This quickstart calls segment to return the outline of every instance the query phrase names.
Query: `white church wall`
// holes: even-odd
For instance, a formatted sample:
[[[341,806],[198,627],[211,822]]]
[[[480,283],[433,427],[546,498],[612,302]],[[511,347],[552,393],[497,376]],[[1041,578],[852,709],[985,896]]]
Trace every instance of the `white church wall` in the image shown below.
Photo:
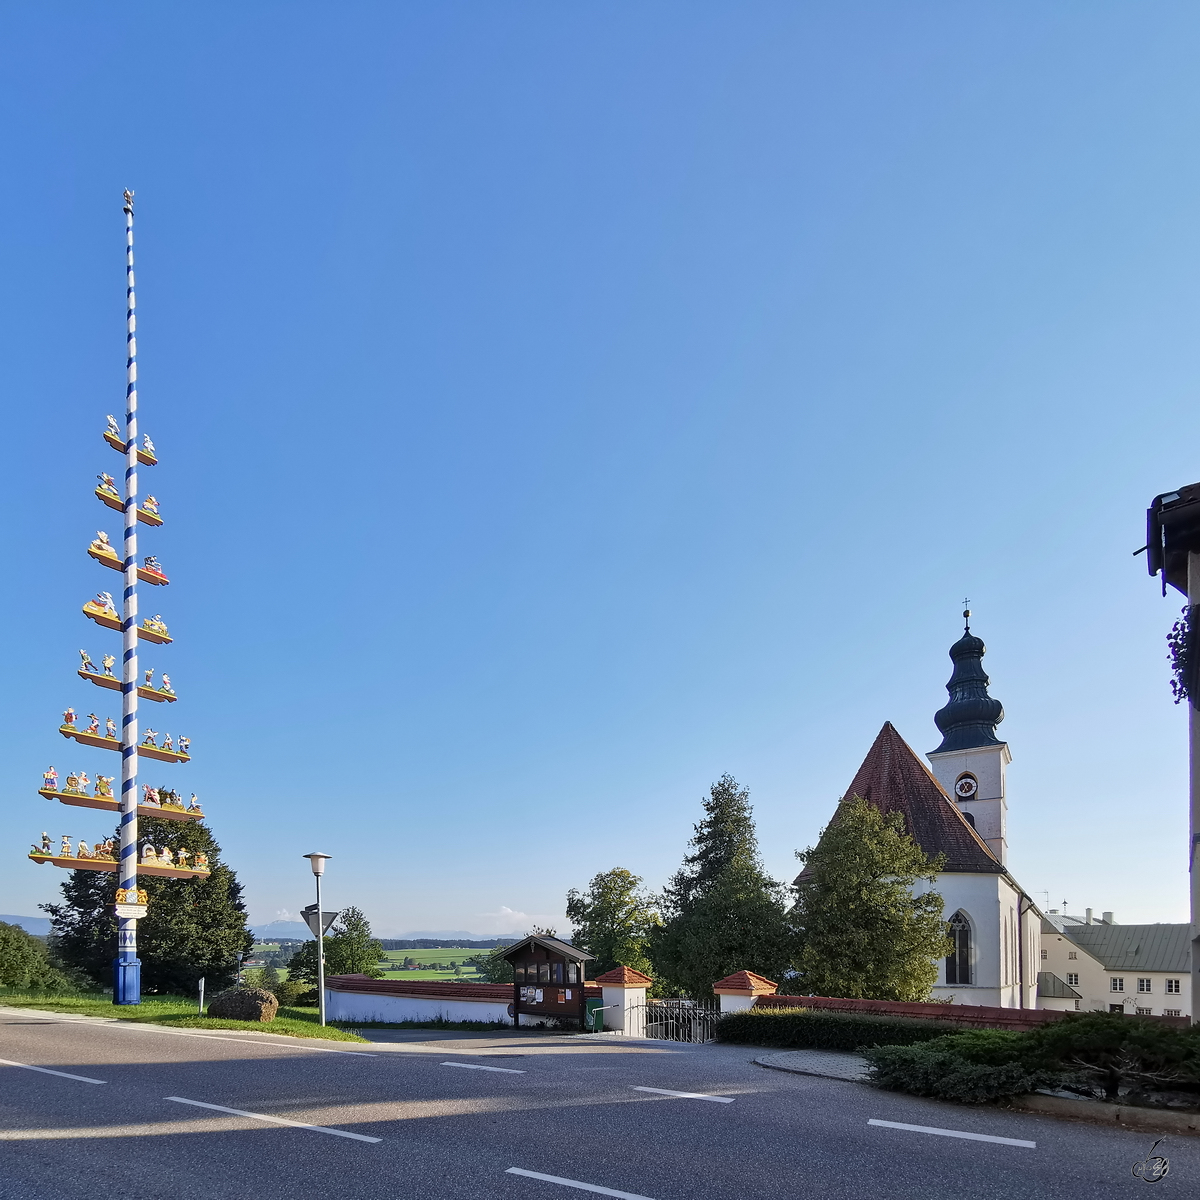
[[[947,984],[945,959],[939,963],[938,981],[931,996],[937,1001],[1000,1007],[1036,1007],[1037,943],[1039,920],[1033,912],[1020,914],[1020,893],[1003,876],[978,873],[948,873],[939,875],[934,887],[943,897],[943,918],[947,921],[961,911],[971,923],[972,979],[971,984]]]

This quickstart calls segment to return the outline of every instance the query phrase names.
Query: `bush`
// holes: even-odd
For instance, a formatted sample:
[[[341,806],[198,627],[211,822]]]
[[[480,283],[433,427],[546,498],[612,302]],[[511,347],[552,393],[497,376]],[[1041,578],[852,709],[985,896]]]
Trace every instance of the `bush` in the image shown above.
[[[982,1103],[1029,1092],[1048,1085],[1062,1083],[1056,1072],[1033,1069],[1019,1062],[993,1064],[972,1062],[951,1044],[956,1038],[946,1037],[919,1045],[873,1047],[862,1052],[872,1068],[871,1081],[879,1086],[912,1094],[966,1103]]]
[[[1023,1036],[1028,1039],[1026,1058],[1030,1061],[1048,1062],[1079,1073],[1087,1082],[1111,1101],[1127,1088],[1136,1091],[1166,1087],[1190,1090],[1200,1089],[1200,1026],[1182,1030],[1125,1014],[1096,1012],[1073,1015]]]
[[[887,1047],[864,1054],[873,1067],[873,1081],[882,1086],[916,1094],[977,1103],[1052,1085],[1116,1100],[1123,1092],[1136,1094],[1155,1089],[1200,1090],[1200,1032],[1173,1028],[1132,1016],[1097,1012],[1069,1016],[1029,1032],[1014,1033],[991,1030],[971,1030],[949,1035],[920,1047]]]
[[[752,1008],[722,1016],[716,1026],[716,1040],[733,1043],[788,1048],[801,1048],[854,1051],[864,1047],[884,1045],[910,1045],[942,1037],[955,1027],[946,1023],[927,1019],[849,1014],[802,1008]]]
[[[277,999],[280,1006],[286,1007],[308,1005],[316,1005],[318,1000],[317,990],[310,984],[302,980],[287,979],[276,983],[268,989]]]

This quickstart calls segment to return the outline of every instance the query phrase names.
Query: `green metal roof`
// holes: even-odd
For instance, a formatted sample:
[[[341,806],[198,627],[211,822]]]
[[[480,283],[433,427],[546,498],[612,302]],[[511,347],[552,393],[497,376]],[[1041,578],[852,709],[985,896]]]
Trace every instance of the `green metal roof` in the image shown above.
[[[1185,924],[1110,925],[1098,924],[1064,927],[1060,934],[1100,961],[1106,970],[1117,970],[1189,973],[1190,926]]]
[[[1037,997],[1042,998],[1071,999],[1082,999],[1081,995],[1052,972],[1039,972],[1037,976]]]

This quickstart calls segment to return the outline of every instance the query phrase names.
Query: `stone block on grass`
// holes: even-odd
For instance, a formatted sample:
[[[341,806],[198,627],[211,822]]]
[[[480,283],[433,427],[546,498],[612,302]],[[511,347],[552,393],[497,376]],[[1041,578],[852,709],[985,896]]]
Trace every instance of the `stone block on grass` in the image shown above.
[[[279,1005],[278,1000],[271,992],[256,988],[238,988],[216,995],[208,1006],[208,1016],[214,1017],[254,1022],[270,1022],[275,1019]]]

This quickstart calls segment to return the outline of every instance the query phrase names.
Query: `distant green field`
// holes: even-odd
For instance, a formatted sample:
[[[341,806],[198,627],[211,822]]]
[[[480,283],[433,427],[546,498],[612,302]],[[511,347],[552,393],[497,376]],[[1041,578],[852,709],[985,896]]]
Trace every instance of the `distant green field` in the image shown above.
[[[461,975],[456,977],[465,980],[478,980],[474,967],[467,966],[466,959],[482,952],[467,948],[446,948],[441,949],[419,949],[385,952],[381,963],[385,961],[400,969],[406,958],[425,965],[424,970],[402,969],[385,970],[384,978],[418,980],[440,980],[456,978],[451,964],[456,963],[460,965]]]

